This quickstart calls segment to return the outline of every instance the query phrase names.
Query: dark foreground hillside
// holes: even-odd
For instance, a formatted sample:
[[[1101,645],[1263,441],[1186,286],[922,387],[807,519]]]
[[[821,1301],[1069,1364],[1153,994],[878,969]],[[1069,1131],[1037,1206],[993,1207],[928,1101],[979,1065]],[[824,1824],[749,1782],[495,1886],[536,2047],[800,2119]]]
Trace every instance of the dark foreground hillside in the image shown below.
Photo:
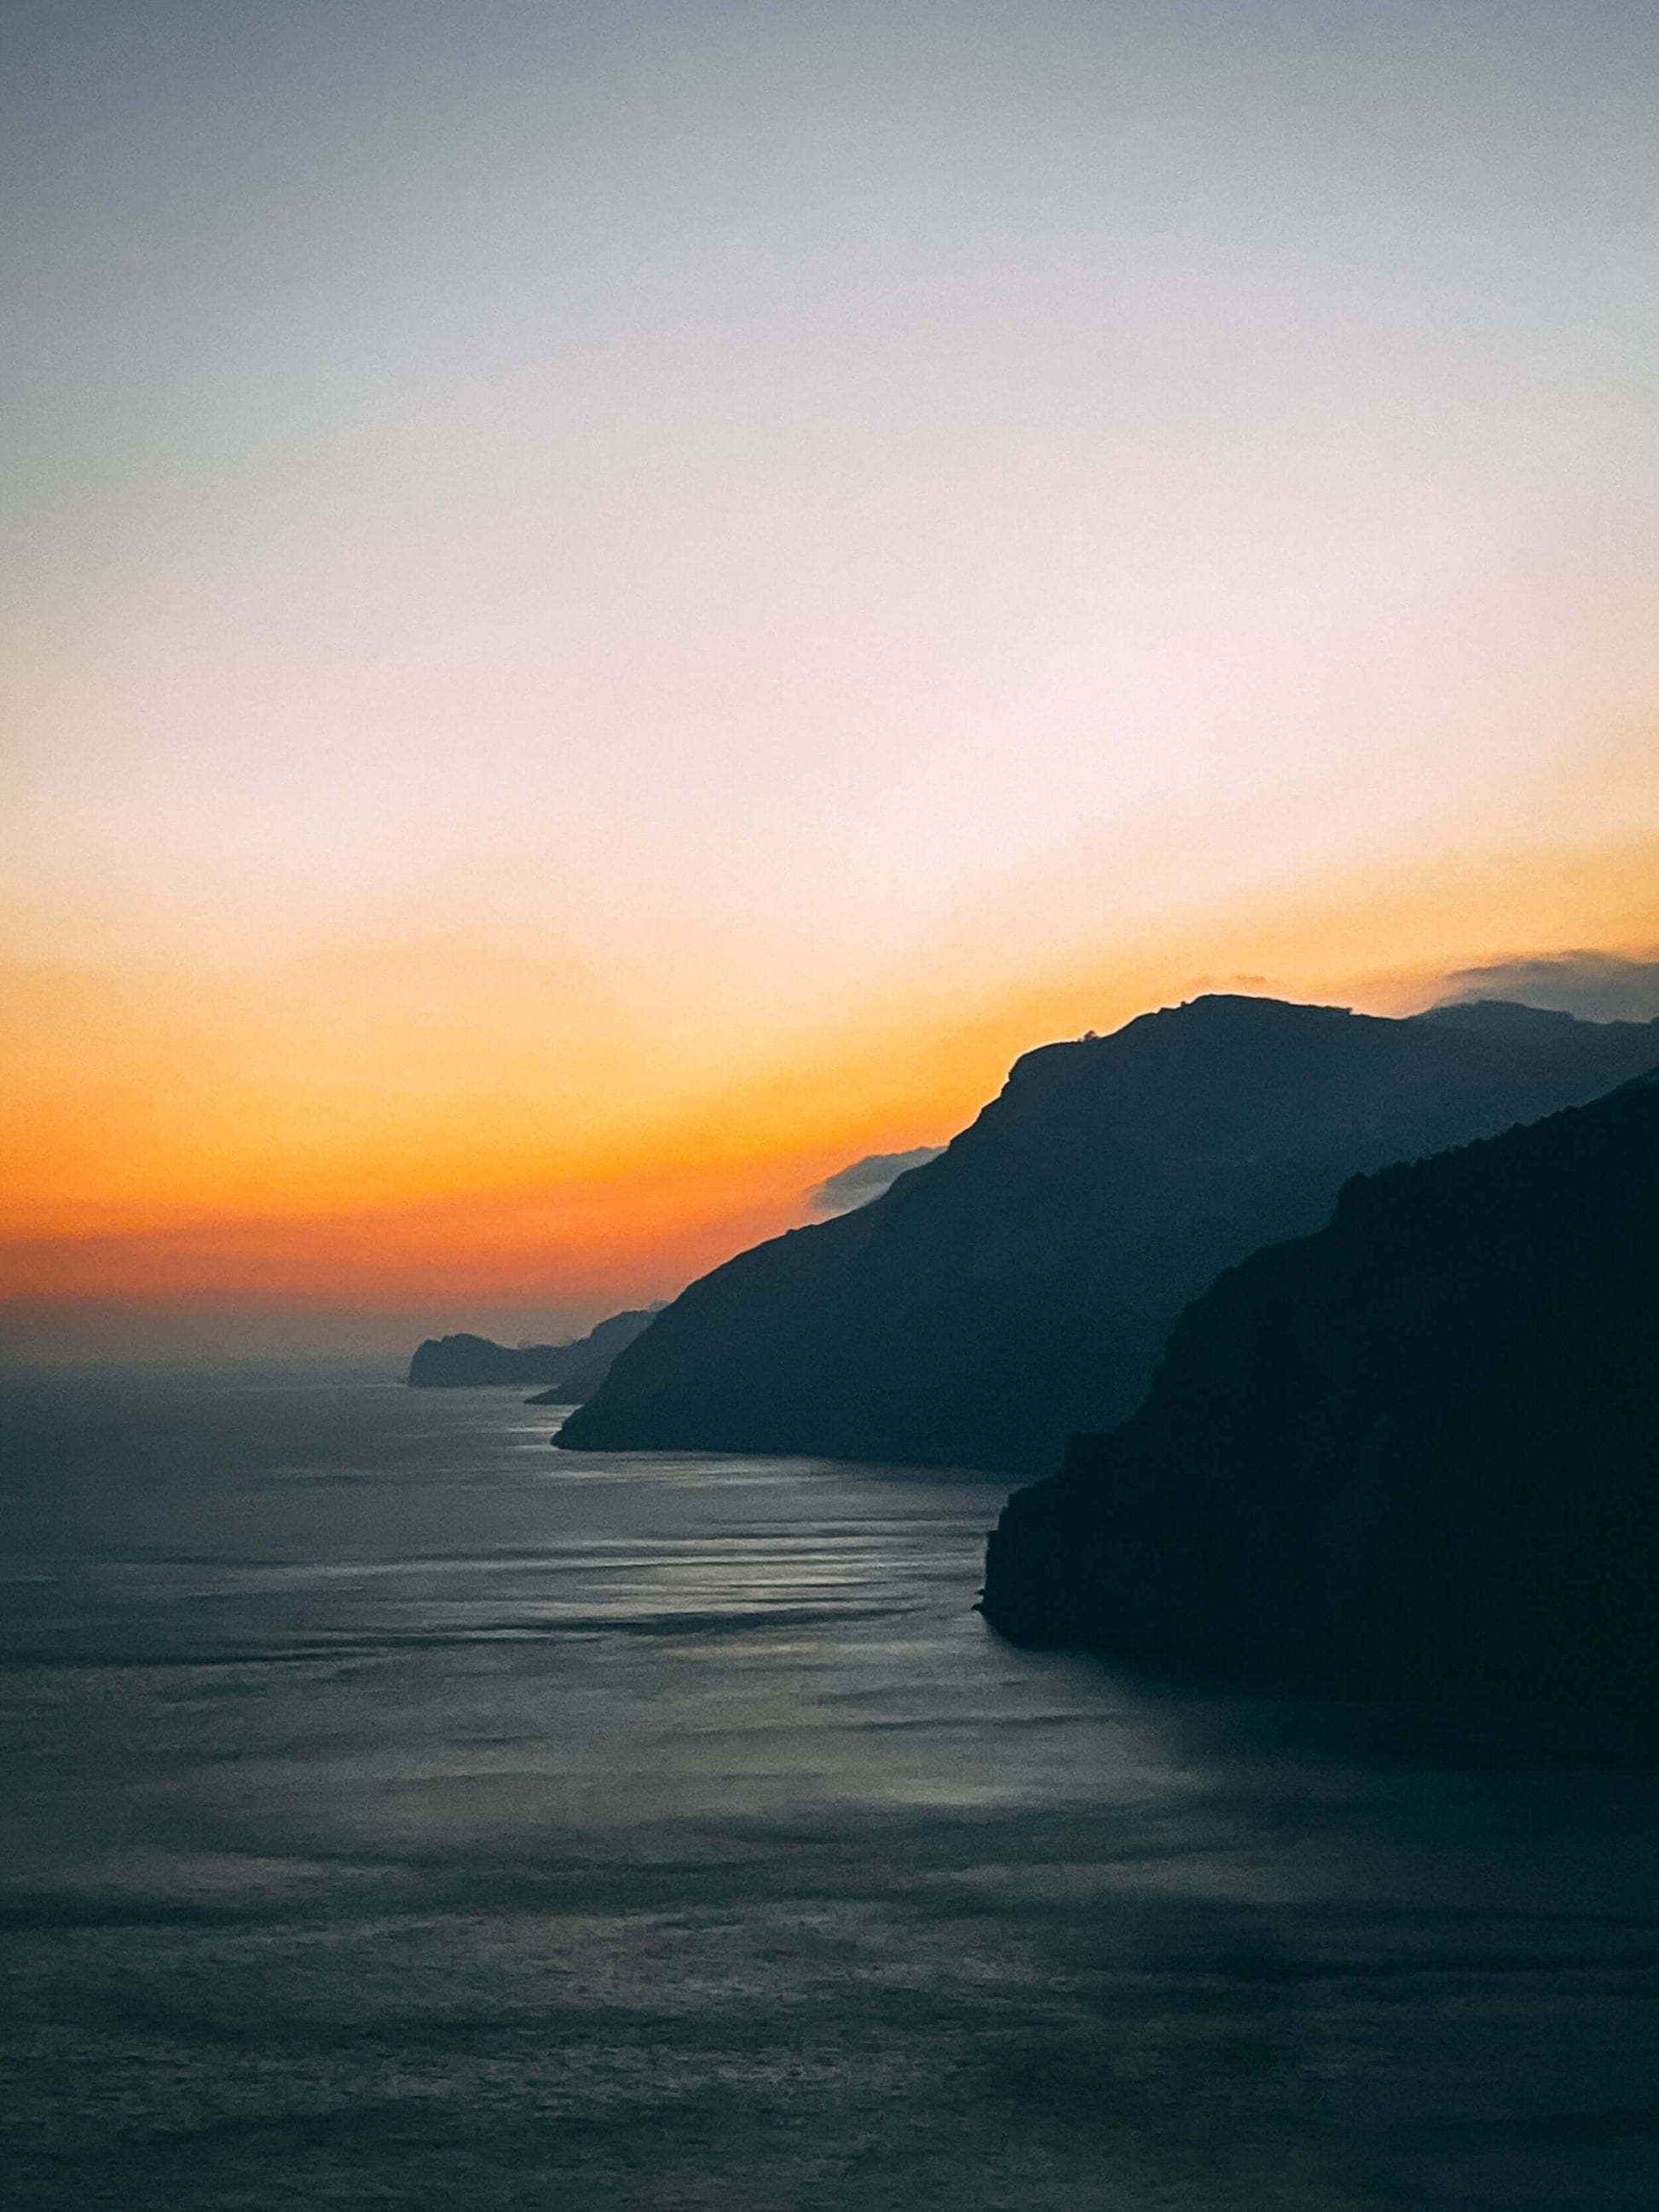
[[[1223,1277],[1180,1321],[1145,1408],[1113,1436],[1077,1437],[1061,1474],[1014,1496],[990,1542],[984,1611],[1016,1639],[1293,1668],[1413,1690],[1458,1686],[1650,1703],[1659,1684],[1659,1075],[1503,1137],[1353,1182],[1321,1234],[1261,1252]]]
[[[557,1439],[568,1448],[770,1451],[1038,1472],[1056,1465],[1068,1431],[1113,1426],[1139,1403],[1175,1316],[1217,1273],[1266,1242],[1315,1230],[1352,1174],[1434,1152],[1593,1097],[1659,1060],[1659,1025],[1589,1024],[1521,1007],[1486,1004],[1394,1021],[1266,1000],[1210,997],[1136,1020],[1113,1036],[1047,1047],[1018,1061],[1002,1093],[937,1160],[903,1176],[872,1205],[755,1248],[693,1285],[619,1355],[605,1382]]]

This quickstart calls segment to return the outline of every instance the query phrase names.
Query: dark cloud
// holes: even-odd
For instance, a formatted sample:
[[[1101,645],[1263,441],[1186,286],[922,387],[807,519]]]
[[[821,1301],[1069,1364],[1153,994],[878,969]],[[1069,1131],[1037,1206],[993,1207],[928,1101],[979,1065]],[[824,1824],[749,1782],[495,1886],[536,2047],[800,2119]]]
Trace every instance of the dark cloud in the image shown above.
[[[810,1194],[810,1201],[815,1211],[828,1214],[844,1212],[870,1202],[886,1190],[899,1175],[938,1158],[945,1147],[923,1146],[896,1153],[868,1156],[835,1173]]]
[[[1451,1000],[1474,999],[1505,1000],[1595,1020],[1649,1020],[1659,1017],[1659,958],[1640,959],[1591,951],[1574,951],[1554,956],[1503,962],[1460,971],[1449,977]]]

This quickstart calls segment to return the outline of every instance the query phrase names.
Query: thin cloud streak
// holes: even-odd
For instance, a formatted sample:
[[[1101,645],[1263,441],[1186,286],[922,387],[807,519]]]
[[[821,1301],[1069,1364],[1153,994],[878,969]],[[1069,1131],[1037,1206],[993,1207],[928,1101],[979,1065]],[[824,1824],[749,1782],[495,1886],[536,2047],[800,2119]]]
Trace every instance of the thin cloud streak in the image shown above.
[[[813,1188],[809,1198],[814,1212],[827,1215],[839,1214],[867,1204],[883,1194],[900,1176],[940,1156],[944,1146],[921,1146],[898,1152],[869,1155],[840,1170]]]
[[[1659,957],[1641,958],[1578,949],[1556,955],[1500,961],[1459,971],[1449,977],[1449,999],[1509,1000],[1599,1022],[1649,1022],[1659,1018]]]

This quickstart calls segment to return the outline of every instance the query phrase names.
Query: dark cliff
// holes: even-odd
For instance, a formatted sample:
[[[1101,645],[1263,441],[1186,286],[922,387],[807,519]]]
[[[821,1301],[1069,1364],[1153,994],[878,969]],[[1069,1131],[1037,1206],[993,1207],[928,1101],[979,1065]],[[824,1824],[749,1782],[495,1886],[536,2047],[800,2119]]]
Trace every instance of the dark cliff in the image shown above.
[[[586,1336],[562,1345],[509,1347],[465,1332],[422,1342],[412,1357],[406,1381],[415,1389],[542,1383],[551,1386],[556,1395],[549,1402],[574,1402],[563,1393],[585,1394],[600,1386],[615,1356],[643,1331],[660,1308],[627,1311],[602,1321]]]
[[[1112,1436],[1075,1437],[1062,1473],[1011,1499],[988,1547],[985,1613],[1013,1638],[1312,1672],[1323,1678],[1425,1691],[1450,1686],[1652,1702],[1659,1681],[1659,1076],[1529,1127],[1351,1183],[1322,1232],[1262,1251],[1227,1273],[1182,1316],[1144,1407]]]
[[[626,1352],[557,1441],[570,1447],[795,1452],[1036,1472],[1056,1464],[1068,1431],[1110,1427],[1138,1404],[1175,1316],[1218,1272],[1265,1242],[1314,1230],[1352,1173],[1449,1146],[1593,1097],[1659,1059],[1659,1024],[1593,1024],[1518,1007],[1473,1006],[1397,1021],[1263,1000],[1212,997],[1139,1019],[1111,1036],[1049,1046],[1021,1059],[1002,1093],[939,1158],[905,1175],[870,1206],[750,1249],[691,1285]]]

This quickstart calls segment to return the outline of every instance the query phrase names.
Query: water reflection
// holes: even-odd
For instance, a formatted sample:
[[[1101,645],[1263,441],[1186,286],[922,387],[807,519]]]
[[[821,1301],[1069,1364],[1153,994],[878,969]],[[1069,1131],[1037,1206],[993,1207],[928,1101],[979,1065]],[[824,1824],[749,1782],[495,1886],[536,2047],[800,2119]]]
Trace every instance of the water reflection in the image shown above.
[[[585,2203],[1194,2207],[1637,2204],[1659,2167],[1659,1927],[1652,1778],[1517,1735],[1456,1738],[1444,1720],[1214,1698],[996,1644],[969,1610],[995,1485],[801,1462],[556,1457],[544,1420],[491,1394],[182,1389],[160,1384],[14,1402],[5,1466],[4,1843],[15,2006],[3,2037],[25,2205],[542,2204],[555,2185]]]

